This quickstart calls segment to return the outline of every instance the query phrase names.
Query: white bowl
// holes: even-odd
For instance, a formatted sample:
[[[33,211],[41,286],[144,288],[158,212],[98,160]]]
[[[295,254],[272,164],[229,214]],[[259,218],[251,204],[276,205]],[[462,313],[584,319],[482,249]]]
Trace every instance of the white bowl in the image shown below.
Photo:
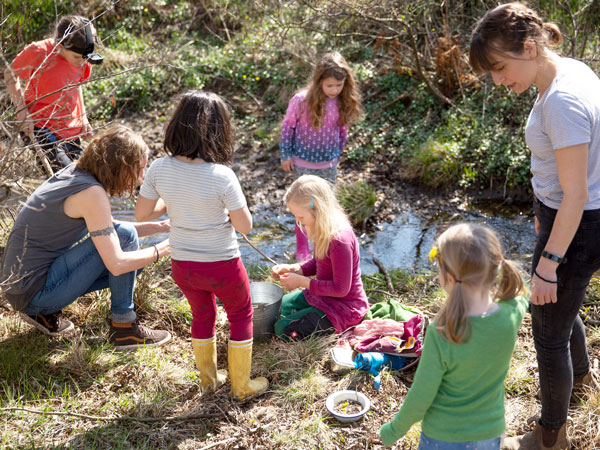
[[[335,417],[339,421],[344,423],[358,420],[369,411],[371,405],[368,397],[362,393],[352,390],[344,390],[342,391],[337,391],[327,397],[326,402],[326,407],[329,413]],[[334,411],[334,407],[338,402],[349,400],[357,401],[362,407],[361,411],[355,414],[345,414]]]

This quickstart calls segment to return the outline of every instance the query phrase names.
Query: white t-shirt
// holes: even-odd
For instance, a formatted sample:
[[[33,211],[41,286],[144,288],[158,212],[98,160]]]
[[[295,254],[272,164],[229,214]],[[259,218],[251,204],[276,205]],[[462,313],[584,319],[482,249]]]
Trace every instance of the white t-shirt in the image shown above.
[[[167,206],[167,213],[171,221],[171,232],[170,236],[171,254],[173,259],[183,261],[210,262],[228,260],[240,256],[236,234],[227,211],[242,209],[247,204],[239,182],[234,172],[224,165],[204,162],[200,163],[185,162],[173,157],[163,157],[154,161],[148,170],[139,194],[147,199],[156,200],[161,197]]]
[[[530,113],[527,123],[525,133],[526,142],[532,153],[531,161],[532,183],[535,194],[543,204],[558,210],[564,194],[559,182],[555,154],[555,150],[580,144],[588,143],[588,166],[587,171],[588,199],[584,209],[588,210],[600,208],[600,79],[588,66],[581,62],[570,58],[561,58],[557,75],[542,97],[537,100]]]

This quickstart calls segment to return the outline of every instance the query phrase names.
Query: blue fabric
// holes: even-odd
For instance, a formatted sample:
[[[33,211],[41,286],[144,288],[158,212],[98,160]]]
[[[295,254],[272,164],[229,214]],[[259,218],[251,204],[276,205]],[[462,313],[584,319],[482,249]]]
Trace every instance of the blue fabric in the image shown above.
[[[35,296],[29,305],[22,311],[26,314],[31,315],[49,314],[58,311],[72,303],[79,297],[87,293],[106,288],[111,288],[111,311],[115,322],[128,322],[135,319],[133,296],[136,274],[140,271],[133,271],[117,276],[111,274],[107,269],[90,237],[88,237],[57,258],[49,268],[45,285]],[[134,251],[139,249],[139,243],[136,229],[130,224],[120,223],[114,225],[123,251]]]
[[[54,171],[57,171],[67,166],[80,157],[83,151],[79,138],[68,140],[58,139],[49,128],[42,128],[34,127],[34,133],[37,141],[43,152],[48,159]]]
[[[463,442],[462,443],[441,441],[432,438],[423,433],[421,433],[418,450],[496,450],[500,449],[501,437],[498,437],[486,440],[479,441]]]

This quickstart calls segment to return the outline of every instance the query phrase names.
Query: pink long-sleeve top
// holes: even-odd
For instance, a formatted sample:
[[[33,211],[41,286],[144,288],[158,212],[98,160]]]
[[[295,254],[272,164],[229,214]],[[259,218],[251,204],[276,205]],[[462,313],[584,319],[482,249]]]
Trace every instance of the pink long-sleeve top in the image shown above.
[[[307,106],[305,101],[307,90],[303,90],[294,95],[290,101],[281,129],[280,149],[282,161],[290,160],[293,156],[312,163],[318,163],[336,160],[341,154],[346,142],[349,127],[347,125],[339,126],[339,119],[338,98],[326,98],[325,103],[325,111],[321,127],[315,130],[310,123],[310,114],[306,110]]]
[[[331,241],[327,255],[323,258],[318,259],[314,258],[300,265],[304,276],[317,276],[311,280],[309,289],[304,289],[303,293],[308,303],[324,312],[335,328],[336,332],[340,333],[348,328],[361,322],[369,307],[368,299],[364,290],[361,277],[359,244],[352,228],[341,230]]]

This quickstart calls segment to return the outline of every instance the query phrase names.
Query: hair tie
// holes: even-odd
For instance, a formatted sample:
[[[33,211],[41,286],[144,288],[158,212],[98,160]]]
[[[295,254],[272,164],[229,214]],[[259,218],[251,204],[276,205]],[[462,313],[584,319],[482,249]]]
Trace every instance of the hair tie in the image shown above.
[[[312,195],[309,205],[310,208],[314,208],[315,197],[313,196]]]
[[[456,279],[455,282],[459,284],[463,283],[462,282],[462,280]]]

